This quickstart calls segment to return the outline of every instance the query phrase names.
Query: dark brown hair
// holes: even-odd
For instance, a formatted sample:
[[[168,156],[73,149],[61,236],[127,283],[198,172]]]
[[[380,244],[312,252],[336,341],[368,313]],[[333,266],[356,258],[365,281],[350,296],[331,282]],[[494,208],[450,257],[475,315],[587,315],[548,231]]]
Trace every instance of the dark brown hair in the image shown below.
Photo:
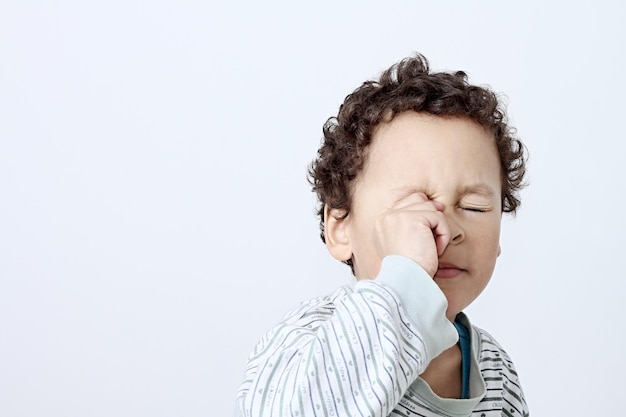
[[[323,126],[323,140],[316,159],[309,166],[309,180],[319,199],[318,215],[320,219],[321,238],[325,243],[324,228],[324,206],[345,210],[344,218],[350,213],[352,185],[364,166],[374,131],[381,122],[390,122],[396,114],[411,110],[437,116],[469,119],[493,134],[500,159],[502,171],[502,211],[514,213],[520,204],[519,191],[522,187],[525,172],[526,150],[523,144],[515,135],[515,131],[508,123],[504,106],[496,94],[488,88],[469,84],[465,72],[431,72],[426,58],[419,53],[395,64],[383,72],[378,80],[367,81],[346,97],[337,115],[329,118]],[[345,262],[352,267],[352,259]]]

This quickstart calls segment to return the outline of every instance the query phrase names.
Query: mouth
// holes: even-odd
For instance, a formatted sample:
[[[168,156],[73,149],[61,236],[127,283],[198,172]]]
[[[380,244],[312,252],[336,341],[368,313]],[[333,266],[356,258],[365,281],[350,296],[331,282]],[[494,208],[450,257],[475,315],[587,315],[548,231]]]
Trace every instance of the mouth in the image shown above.
[[[461,274],[462,272],[466,272],[466,270],[457,266],[453,264],[444,262],[439,264],[438,269],[433,278],[449,279],[454,278]]]

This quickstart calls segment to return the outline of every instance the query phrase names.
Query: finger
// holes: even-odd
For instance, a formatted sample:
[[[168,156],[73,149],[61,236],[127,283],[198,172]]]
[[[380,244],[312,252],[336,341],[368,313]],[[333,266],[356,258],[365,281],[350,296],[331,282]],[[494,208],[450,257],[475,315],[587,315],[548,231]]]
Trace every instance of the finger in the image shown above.
[[[441,203],[433,200],[429,200],[424,202],[414,203],[404,206],[391,209],[389,212],[394,212],[399,213],[403,212],[412,213],[423,213],[430,212],[434,214],[439,213],[443,213],[445,206]]]
[[[439,211],[443,211],[445,207],[444,204],[438,201],[430,199],[426,194],[422,192],[416,191],[404,197],[396,202],[391,208],[394,209],[402,209],[406,208],[413,209],[415,204],[420,205],[427,203],[430,204],[432,209]],[[424,208],[422,206],[418,208]]]
[[[425,193],[416,191],[409,194],[396,201],[391,208],[394,209],[400,209],[416,204],[424,203],[430,201]]]
[[[436,246],[438,255],[442,255],[449,243],[451,239],[451,230],[443,213],[439,212],[432,218],[431,223],[431,227],[435,241]]]
[[[430,200],[434,205],[436,209],[436,210],[441,212],[444,210],[445,206],[444,204],[438,201],[432,200]]]
[[[435,237],[435,241],[437,249],[437,253],[440,257],[447,247],[451,239],[450,231],[446,223],[445,232],[441,226],[433,230],[433,233]]]
[[[427,227],[431,229],[436,245],[438,255],[441,255],[451,240],[451,230],[444,215],[441,211],[429,210],[415,210],[415,214],[419,213],[419,217],[425,221]]]

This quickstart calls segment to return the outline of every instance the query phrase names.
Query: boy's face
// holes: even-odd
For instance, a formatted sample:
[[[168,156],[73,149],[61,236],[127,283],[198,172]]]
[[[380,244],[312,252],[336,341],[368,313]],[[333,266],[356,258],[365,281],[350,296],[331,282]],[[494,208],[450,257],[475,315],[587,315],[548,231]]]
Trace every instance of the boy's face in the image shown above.
[[[372,279],[377,276],[383,257],[403,250],[402,243],[392,241],[404,232],[403,221],[411,221],[414,213],[434,214],[435,223],[439,221],[439,225],[424,229],[427,233],[415,234],[415,240],[423,240],[409,253],[426,252],[426,258],[409,255],[431,273],[448,300],[447,316],[451,320],[480,294],[490,280],[500,251],[499,242],[501,218],[501,169],[493,136],[471,121],[455,118],[442,118],[410,111],[397,115],[391,122],[381,124],[375,132],[368,153],[367,162],[353,189],[351,213],[342,221],[347,253],[351,254],[357,279]],[[434,236],[447,233],[449,240],[437,253]],[[429,269],[422,263],[432,263]],[[407,229],[414,226],[407,223]]]

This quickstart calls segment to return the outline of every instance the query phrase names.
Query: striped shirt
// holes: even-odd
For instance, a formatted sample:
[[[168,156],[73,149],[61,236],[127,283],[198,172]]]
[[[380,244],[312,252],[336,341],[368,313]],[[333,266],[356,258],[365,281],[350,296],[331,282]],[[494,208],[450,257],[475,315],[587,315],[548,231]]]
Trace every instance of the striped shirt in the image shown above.
[[[353,286],[339,288],[331,296],[317,298],[301,304],[260,340],[249,358],[244,380],[237,396],[236,417],[283,417],[360,416],[364,417],[411,416],[433,417],[440,416],[461,417],[528,416],[528,411],[515,369],[507,354],[488,333],[470,324],[466,316],[461,313],[458,318],[471,331],[472,361],[470,369],[470,399],[439,398],[419,375],[427,368],[429,361],[457,342],[458,335],[453,325],[445,317],[447,303],[444,295],[426,272],[414,262],[401,256],[389,256],[384,259],[377,279],[357,281]]]

